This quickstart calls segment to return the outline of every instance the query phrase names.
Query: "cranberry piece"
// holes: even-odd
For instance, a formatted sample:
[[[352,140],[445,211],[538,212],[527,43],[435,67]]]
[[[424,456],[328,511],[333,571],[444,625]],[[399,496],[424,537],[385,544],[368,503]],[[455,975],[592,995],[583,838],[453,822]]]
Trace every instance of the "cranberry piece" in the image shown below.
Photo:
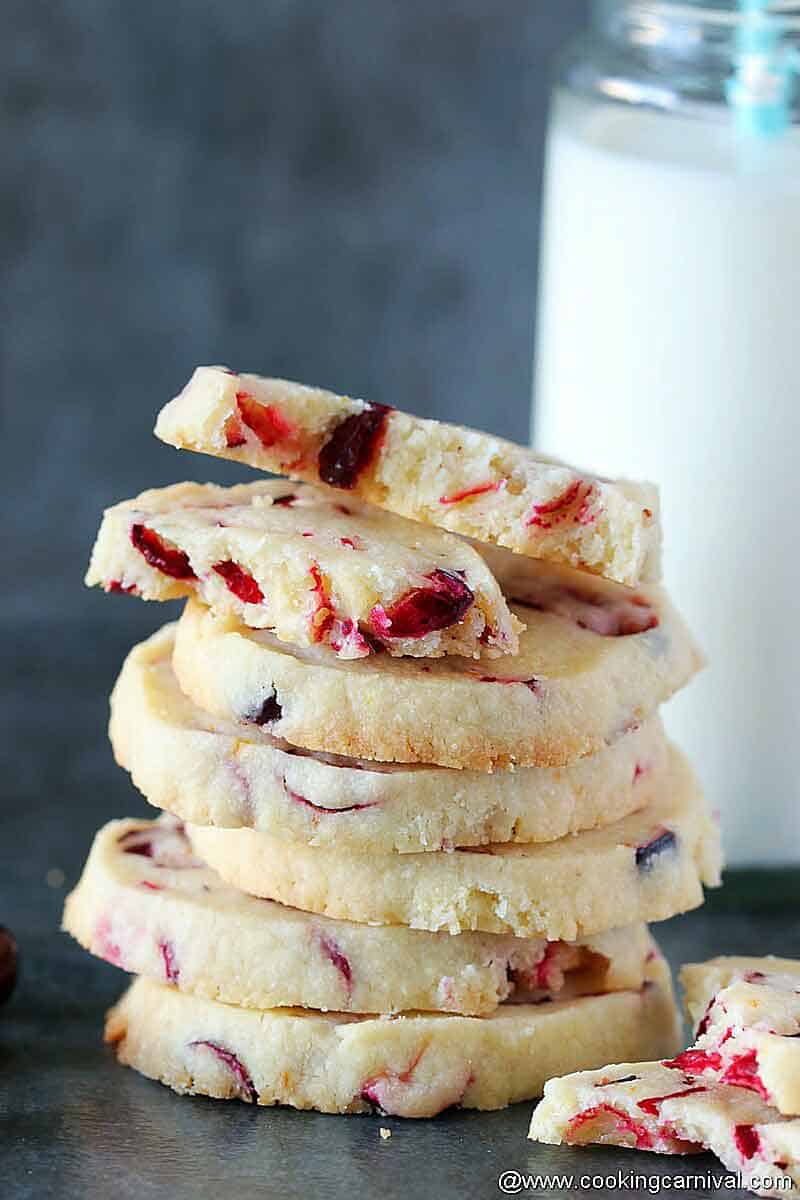
[[[322,951],[342,976],[348,996],[352,990],[352,969],[349,961],[333,938],[320,934],[319,939],[319,944]]]
[[[349,490],[353,488],[362,472],[368,467],[376,454],[385,431],[386,420],[391,408],[385,405],[370,404],[361,412],[352,414],[337,425],[330,437],[319,451],[318,462],[319,478],[329,485]]]
[[[154,847],[153,842],[147,831],[132,828],[118,839],[118,844],[123,848],[124,852],[149,858],[154,858]]]
[[[240,422],[235,414],[231,414],[225,421],[223,428],[227,448],[235,448],[246,443],[246,438],[242,429]]]
[[[293,503],[297,501],[298,497],[297,494],[289,493],[273,498],[272,502],[273,506],[281,506],[290,507]]]
[[[237,392],[236,397],[238,412],[244,424],[253,431],[265,448],[270,448],[280,441],[289,438],[293,431],[293,427],[274,406],[264,405],[258,402],[248,392]]]
[[[734,1128],[734,1142],[736,1147],[743,1159],[750,1160],[757,1154],[760,1148],[760,1137],[756,1129],[751,1124],[737,1124]]]
[[[210,1040],[195,1040],[188,1044],[192,1047],[201,1047],[210,1050],[228,1069],[234,1077],[239,1087],[241,1098],[250,1103],[256,1103],[258,1099],[258,1093],[248,1072],[239,1058],[232,1052]]]
[[[596,1120],[606,1120],[610,1118],[615,1132],[626,1133],[633,1135],[636,1148],[646,1150],[652,1148],[653,1142],[651,1134],[640,1122],[623,1111],[609,1104],[604,1103],[587,1109],[573,1117],[567,1128],[565,1140],[569,1142],[575,1132],[588,1122]]]
[[[770,1096],[759,1075],[758,1068],[757,1054],[754,1049],[734,1057],[720,1078],[721,1082],[756,1092],[763,1099],[769,1103]]]
[[[387,610],[377,604],[369,615],[374,628],[379,635],[386,638],[418,638],[430,633],[447,628],[461,621],[474,601],[474,594],[460,576],[443,569],[437,569],[426,577],[430,582],[430,586],[414,589],[399,599]]]
[[[106,586],[106,591],[110,593],[115,593],[137,595],[139,590],[136,585],[132,584],[128,586],[124,586],[120,580],[111,580]]]
[[[675,851],[677,847],[677,839],[675,833],[670,830],[663,830],[658,833],[648,842],[637,847],[635,851],[635,862],[639,871],[646,873],[652,869],[660,855],[668,851]]]
[[[696,1034],[696,1039],[702,1036],[706,1033],[711,1021],[711,1012],[717,996],[712,996],[708,1003],[704,1013],[697,1027]]]
[[[530,527],[535,527],[548,530],[569,519],[578,524],[590,524],[595,520],[595,516],[591,511],[591,501],[594,491],[593,485],[583,480],[577,480],[551,501],[533,506],[526,523]]]
[[[505,479],[492,482],[486,482],[439,498],[440,505],[449,505],[459,503],[466,499],[500,490],[505,485]]]
[[[650,1115],[658,1115],[661,1105],[668,1100],[706,1091],[708,1089],[702,1086],[697,1086],[681,1090],[658,1097],[653,1097],[644,1099],[638,1102],[638,1106],[641,1110]]]
[[[594,1084],[595,1087],[607,1086],[610,1084],[619,1084],[637,1081],[638,1076],[631,1074],[614,1080],[603,1079]]]
[[[176,547],[170,547],[152,530],[141,524],[134,524],[131,529],[130,538],[133,545],[143,556],[149,565],[169,576],[178,579],[196,579],[195,573],[192,569],[187,555]]]
[[[0,1004],[5,1003],[11,995],[16,984],[18,963],[18,950],[16,940],[11,932],[5,926],[0,926]]]
[[[684,1071],[691,1075],[697,1075],[706,1070],[718,1071],[721,1066],[721,1057],[718,1052],[693,1049],[688,1049],[672,1060],[667,1060],[662,1063],[666,1067]]]
[[[379,801],[362,804],[355,804],[339,808],[328,807],[314,803],[301,794],[291,790],[284,779],[283,785],[285,792],[290,799],[295,802],[303,805],[317,812],[336,815],[367,809],[379,805]]]
[[[252,715],[245,718],[246,722],[262,726],[276,722],[282,717],[282,707],[278,700],[274,692],[271,696],[267,697],[257,711]]]
[[[213,570],[223,578],[229,590],[244,603],[259,604],[263,602],[264,596],[255,579],[235,562],[229,560],[219,562],[213,566]]]
[[[744,980],[749,983],[753,983],[760,984],[766,982],[766,976],[763,972],[756,970],[747,972],[744,976]]]
[[[177,985],[180,973],[176,960],[174,947],[171,942],[161,940],[157,945],[163,961],[165,979],[167,983]]]

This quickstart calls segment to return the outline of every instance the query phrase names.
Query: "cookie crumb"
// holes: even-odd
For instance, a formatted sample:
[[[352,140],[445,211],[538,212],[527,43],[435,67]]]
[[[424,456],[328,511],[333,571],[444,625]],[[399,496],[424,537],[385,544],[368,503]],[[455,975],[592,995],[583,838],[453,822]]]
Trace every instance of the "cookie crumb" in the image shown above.
[[[381,1140],[388,1140],[392,1135],[391,1129],[384,1127],[380,1127],[379,1131]]]

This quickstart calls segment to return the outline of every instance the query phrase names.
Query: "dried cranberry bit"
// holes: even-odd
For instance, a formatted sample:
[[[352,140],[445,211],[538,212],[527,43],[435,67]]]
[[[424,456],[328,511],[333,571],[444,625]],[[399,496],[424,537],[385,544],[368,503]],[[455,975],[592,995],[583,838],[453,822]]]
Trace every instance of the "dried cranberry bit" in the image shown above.
[[[642,873],[646,873],[653,869],[662,854],[669,852],[677,852],[677,835],[672,830],[661,830],[648,842],[635,848],[635,861],[637,869]]]
[[[0,926],[0,1004],[5,1003],[11,995],[16,985],[18,970],[18,949],[16,940],[10,930],[4,926]]]
[[[653,1144],[652,1136],[642,1123],[625,1112],[606,1102],[587,1109],[573,1117],[567,1127],[565,1139],[568,1142],[572,1140],[574,1134],[586,1123],[607,1118],[612,1118],[614,1132],[632,1134],[637,1149],[651,1149]]]
[[[272,502],[273,506],[291,507],[298,499],[298,495],[290,493],[273,498]]]
[[[737,1124],[734,1128],[734,1143],[743,1160],[750,1161],[760,1150],[760,1136],[752,1124]]]
[[[712,996],[707,1005],[703,1015],[697,1027],[695,1035],[697,1039],[706,1033],[711,1021],[711,1012],[717,996]]]
[[[265,699],[259,708],[251,715],[244,718],[246,722],[262,726],[273,723],[281,719],[282,715],[282,707],[277,698],[276,694],[274,693]]]
[[[757,984],[765,983],[767,978],[763,972],[757,970],[746,972],[743,978],[745,982]]]
[[[660,1107],[665,1101],[707,1091],[708,1089],[703,1086],[694,1086],[658,1097],[646,1098],[638,1102],[638,1107],[647,1114],[659,1116]]]
[[[366,809],[377,806],[380,802],[374,802],[362,804],[355,804],[339,808],[333,808],[319,805],[307,799],[305,796],[290,789],[284,778],[283,785],[284,789],[288,797],[295,802],[303,805],[319,813],[338,815]]]
[[[755,1092],[764,1100],[769,1103],[770,1096],[759,1074],[758,1067],[757,1054],[755,1050],[750,1050],[733,1058],[720,1077],[720,1082]]]
[[[264,448],[269,449],[279,442],[290,438],[293,432],[293,427],[275,406],[260,404],[249,392],[236,392],[236,399],[238,411],[243,423],[255,433]]]
[[[385,434],[386,420],[391,409],[387,405],[369,404],[362,412],[352,414],[339,423],[319,452],[318,459],[319,476],[322,481],[332,486],[348,490],[354,488],[360,475],[368,468],[376,455]]]
[[[146,879],[139,880],[139,886],[148,890],[155,891],[155,892],[163,890],[163,886]]]
[[[323,934],[319,934],[319,943],[322,953],[333,965],[342,977],[348,997],[352,994],[352,971],[351,964],[334,939]]]
[[[439,498],[440,505],[450,505],[458,503],[470,498],[497,491],[504,487],[506,483],[505,478],[497,481],[491,481],[458,491],[449,495],[444,495]]]
[[[561,493],[548,502],[534,505],[526,522],[526,526],[549,530],[567,521],[571,521],[575,524],[586,525],[595,522],[597,514],[593,510],[595,488],[592,483],[580,479],[575,481]]]
[[[718,1052],[693,1049],[688,1049],[671,1060],[663,1060],[662,1065],[669,1068],[684,1071],[691,1075],[698,1075],[707,1070],[717,1071],[721,1068],[722,1060]]]
[[[426,577],[432,586],[416,588],[407,593],[386,610],[380,605],[375,605],[369,617],[375,632],[384,638],[397,639],[408,638],[415,639],[452,626],[460,622],[474,602],[474,593],[459,575],[444,569],[437,569]]]
[[[212,1052],[232,1074],[237,1082],[242,1099],[250,1103],[258,1103],[258,1093],[248,1072],[239,1058],[232,1052],[212,1041],[199,1039],[189,1043],[190,1048],[205,1048]]]
[[[378,644],[364,635],[353,620],[348,618],[343,621],[334,621],[330,634],[330,646],[338,654],[344,650],[348,650],[350,657],[365,657],[374,652]]]
[[[195,580],[196,576],[191,567],[188,556],[176,547],[170,547],[152,530],[141,524],[135,524],[131,527],[130,538],[133,545],[143,556],[150,566],[175,579]]]
[[[148,858],[154,858],[154,847],[152,838],[147,830],[131,829],[119,837],[117,843],[125,853],[137,855]]]
[[[246,443],[246,438],[236,414],[231,414],[225,421],[223,428],[227,448],[235,448]]]
[[[613,1080],[606,1078],[604,1078],[594,1084],[595,1087],[607,1086],[610,1084],[621,1084],[636,1081],[639,1077],[633,1074],[632,1074]]]
[[[124,586],[120,580],[111,580],[106,585],[105,590],[109,593],[117,593],[134,595],[138,595],[138,587],[134,584]]]
[[[366,1081],[362,1086],[360,1096],[364,1099],[377,1106],[383,1111],[387,1111],[383,1106],[385,1097],[380,1096],[386,1086],[393,1083],[410,1084],[415,1070],[427,1048],[427,1044],[418,1051],[404,1071],[398,1072],[388,1069],[375,1075]]]
[[[519,684],[528,688],[534,695],[538,695],[541,691],[541,681],[535,677],[529,679],[507,678],[484,675],[477,675],[478,681],[506,686],[510,685]],[[473,671],[468,673],[475,674]]]
[[[223,578],[229,591],[244,603],[249,604],[259,604],[263,602],[264,595],[253,576],[246,572],[235,562],[230,560],[217,563],[212,569]]]
[[[177,963],[174,948],[171,942],[161,939],[158,943],[158,948],[162,959],[164,970],[165,980],[168,984],[177,985],[179,981],[180,972]]]

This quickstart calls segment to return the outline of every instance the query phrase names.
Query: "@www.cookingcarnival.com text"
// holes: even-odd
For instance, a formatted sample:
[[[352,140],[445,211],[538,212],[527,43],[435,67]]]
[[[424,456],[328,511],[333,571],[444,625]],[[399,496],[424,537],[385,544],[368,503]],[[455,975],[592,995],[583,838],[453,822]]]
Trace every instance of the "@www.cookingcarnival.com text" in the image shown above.
[[[566,1174],[525,1172],[512,1169],[501,1172],[497,1180],[500,1193],[506,1195],[535,1195],[543,1191],[550,1192],[584,1190],[617,1192],[622,1191],[641,1191],[652,1196],[665,1192],[693,1192],[698,1189],[734,1191],[738,1189],[771,1189],[776,1192],[789,1191],[792,1187],[792,1179],[784,1174],[755,1177],[750,1176],[746,1182],[740,1174],[725,1171],[721,1168],[717,1171],[711,1170],[674,1175],[619,1171],[611,1173],[590,1172]]]

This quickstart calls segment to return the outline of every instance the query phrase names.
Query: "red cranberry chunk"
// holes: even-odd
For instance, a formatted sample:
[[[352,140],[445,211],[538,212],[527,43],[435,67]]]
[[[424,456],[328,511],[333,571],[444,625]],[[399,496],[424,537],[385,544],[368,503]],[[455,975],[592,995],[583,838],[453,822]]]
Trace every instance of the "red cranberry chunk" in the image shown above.
[[[349,960],[344,954],[335,940],[321,933],[319,939],[319,944],[322,951],[341,975],[349,997],[352,989],[352,968]]]
[[[18,952],[16,940],[6,927],[0,925],[0,1004],[5,1003],[13,992],[17,980]]]
[[[239,1058],[232,1052],[210,1040],[197,1040],[190,1043],[190,1047],[200,1047],[208,1049],[225,1065],[234,1077],[239,1087],[241,1098],[250,1103],[256,1103],[258,1099],[258,1093],[248,1072]]]
[[[684,1071],[691,1075],[699,1074],[706,1070],[716,1071],[720,1069],[722,1060],[720,1054],[714,1051],[708,1051],[693,1049],[688,1049],[672,1060],[665,1060],[663,1066]]]
[[[756,1092],[763,1099],[769,1103],[770,1096],[759,1075],[756,1051],[753,1049],[733,1058],[721,1077],[721,1082]]]
[[[165,981],[170,984],[177,985],[179,980],[180,972],[177,962],[174,947],[172,943],[162,939],[158,944],[158,948],[161,955],[164,968]]]
[[[702,1086],[696,1086],[673,1092],[659,1097],[654,1097],[646,1098],[638,1102],[638,1107],[647,1114],[654,1115],[658,1115],[662,1104],[668,1100],[706,1091],[707,1089]]]
[[[320,449],[318,457],[319,476],[327,485],[352,490],[363,471],[369,466],[376,454],[385,431],[386,418],[391,409],[386,405],[371,404],[361,412],[350,415],[337,425],[327,442]]]
[[[245,721],[261,726],[273,723],[279,720],[282,715],[282,707],[274,693],[266,698],[258,709],[251,715],[244,718]]]
[[[636,1149],[651,1149],[653,1144],[652,1136],[642,1123],[621,1110],[609,1104],[605,1103],[591,1107],[576,1115],[569,1123],[566,1133],[567,1142],[577,1140],[573,1137],[584,1124],[597,1122],[601,1125],[609,1125],[612,1130],[619,1133],[626,1133],[632,1135]]]
[[[734,1128],[734,1140],[736,1147],[743,1159],[750,1160],[758,1153],[760,1146],[760,1138],[756,1129],[751,1124],[737,1124]]]
[[[635,854],[636,867],[642,872],[649,872],[663,853],[677,850],[677,839],[675,833],[669,830],[664,830],[659,833],[646,844],[636,847]]]
[[[253,431],[265,448],[270,448],[280,441],[288,439],[293,431],[292,427],[282,414],[273,406],[262,405],[246,392],[237,392],[236,398],[239,414],[244,424]]]
[[[437,569],[426,577],[430,582],[430,586],[412,589],[386,610],[379,606],[373,609],[371,616],[377,632],[386,638],[419,638],[436,631],[448,628],[462,620],[474,601],[474,594],[460,576],[443,569]]]
[[[152,530],[141,524],[134,524],[131,529],[130,537],[133,545],[143,556],[150,566],[175,579],[196,579],[195,574],[185,553],[176,547],[170,547]]]
[[[147,830],[131,829],[121,836],[118,840],[118,844],[122,847],[124,852],[148,858],[154,858],[154,849],[153,842]]]
[[[229,560],[216,563],[212,569],[223,578],[229,590],[244,603],[253,604],[263,603],[264,598],[263,594],[255,579],[235,562]]]

